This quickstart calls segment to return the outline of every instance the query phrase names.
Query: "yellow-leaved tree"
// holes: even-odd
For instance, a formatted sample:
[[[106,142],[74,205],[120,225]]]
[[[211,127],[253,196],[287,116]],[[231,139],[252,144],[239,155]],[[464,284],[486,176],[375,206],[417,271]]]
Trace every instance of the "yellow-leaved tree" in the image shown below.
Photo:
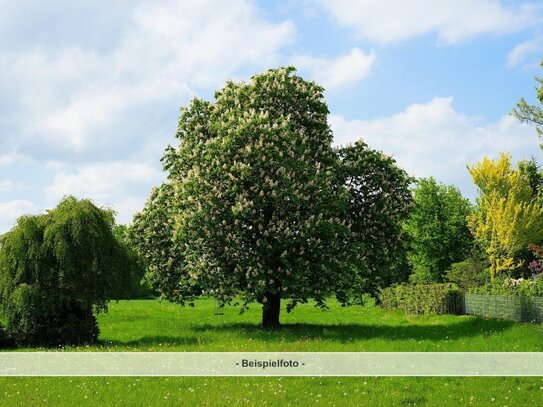
[[[479,191],[476,210],[468,218],[468,225],[472,233],[487,253],[490,263],[490,272],[492,280],[500,272],[509,271],[524,266],[524,262],[519,256],[527,247],[530,243],[540,244],[543,240],[543,209],[537,196],[534,195],[529,176],[519,168],[515,169],[511,168],[511,158],[509,154],[502,153],[497,161],[486,158],[468,168],[473,180]]]

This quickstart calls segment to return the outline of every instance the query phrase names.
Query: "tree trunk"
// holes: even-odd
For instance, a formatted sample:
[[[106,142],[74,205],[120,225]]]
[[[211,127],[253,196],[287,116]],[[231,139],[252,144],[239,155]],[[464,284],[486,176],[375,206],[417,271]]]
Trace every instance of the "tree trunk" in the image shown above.
[[[280,293],[266,293],[263,298],[267,301],[263,302],[262,325],[265,328],[271,328],[276,327],[280,325],[279,319],[280,311],[280,303],[281,299],[280,297]]]

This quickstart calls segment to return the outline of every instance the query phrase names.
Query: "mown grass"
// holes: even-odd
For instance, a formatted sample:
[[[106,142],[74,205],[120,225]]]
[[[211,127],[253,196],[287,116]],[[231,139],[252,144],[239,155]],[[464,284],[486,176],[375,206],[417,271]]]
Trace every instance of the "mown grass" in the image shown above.
[[[111,304],[109,313],[99,316],[101,331],[100,343],[93,347],[71,348],[65,350],[142,351],[543,351],[543,329],[541,325],[495,321],[463,316],[407,316],[400,312],[386,312],[378,308],[356,306],[344,308],[332,302],[329,311],[322,311],[308,304],[295,309],[293,313],[282,315],[283,327],[269,332],[259,327],[260,309],[256,307],[241,315],[232,307],[224,309],[224,315],[215,315],[215,301],[205,299],[198,301],[194,309],[152,300],[124,301]],[[386,406],[455,405],[543,406],[543,378],[300,378],[223,378],[219,377],[143,378],[75,378],[0,378],[0,406],[86,406],[105,405],[112,406],[199,405],[222,406],[233,405],[264,406],[329,405]]]
[[[0,379],[0,406],[7,406],[182,406],[373,406],[521,406],[543,406],[543,378],[322,378],[264,378],[212,378],[208,377],[168,378],[77,378],[18,378]]]

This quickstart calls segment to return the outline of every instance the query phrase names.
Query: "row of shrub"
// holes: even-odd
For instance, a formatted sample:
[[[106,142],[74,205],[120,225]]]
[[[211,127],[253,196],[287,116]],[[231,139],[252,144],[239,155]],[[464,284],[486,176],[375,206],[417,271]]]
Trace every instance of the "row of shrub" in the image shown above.
[[[532,279],[526,279],[522,278],[516,279],[511,278],[497,279],[484,285],[472,287],[466,291],[470,294],[505,295],[512,296],[521,296],[532,297],[534,296],[543,297],[543,278],[539,277]]]
[[[382,290],[379,295],[379,301],[382,307],[388,310],[395,309],[400,309],[410,314],[461,314],[466,313],[485,317],[509,319],[519,321],[543,321],[543,278],[525,279],[518,279],[506,278],[493,281],[484,285],[463,290],[455,284],[403,284],[391,286]]]
[[[455,284],[450,283],[442,284],[437,283],[435,284],[403,284],[390,286],[380,291],[379,298],[382,307],[388,310],[395,309],[401,309],[410,314],[461,314],[463,307],[463,294],[461,289]]]

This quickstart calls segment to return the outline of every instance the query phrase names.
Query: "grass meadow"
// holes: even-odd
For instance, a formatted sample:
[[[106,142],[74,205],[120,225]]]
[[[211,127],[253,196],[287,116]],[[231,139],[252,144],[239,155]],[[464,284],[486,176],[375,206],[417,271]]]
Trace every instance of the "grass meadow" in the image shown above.
[[[322,311],[309,304],[297,307],[291,314],[283,313],[281,328],[269,332],[260,328],[260,308],[256,306],[240,316],[236,307],[226,307],[222,315],[215,315],[215,300],[201,299],[193,309],[155,300],[135,300],[112,303],[108,313],[100,315],[101,340],[97,345],[80,348],[67,348],[63,350],[116,351],[424,351],[543,351],[543,325],[481,319],[467,316],[407,316],[400,311],[388,312],[376,307],[342,307],[331,301],[329,311]],[[356,405],[361,406],[479,405],[500,406],[543,406],[543,378],[503,377],[487,378],[387,377],[311,377],[305,378],[271,377],[167,377],[161,378],[139,377],[69,377],[63,378],[47,377],[43,378],[0,378],[0,406],[90,406],[103,405],[112,406],[199,405],[222,406],[232,405],[263,406],[313,405],[334,406]]]

